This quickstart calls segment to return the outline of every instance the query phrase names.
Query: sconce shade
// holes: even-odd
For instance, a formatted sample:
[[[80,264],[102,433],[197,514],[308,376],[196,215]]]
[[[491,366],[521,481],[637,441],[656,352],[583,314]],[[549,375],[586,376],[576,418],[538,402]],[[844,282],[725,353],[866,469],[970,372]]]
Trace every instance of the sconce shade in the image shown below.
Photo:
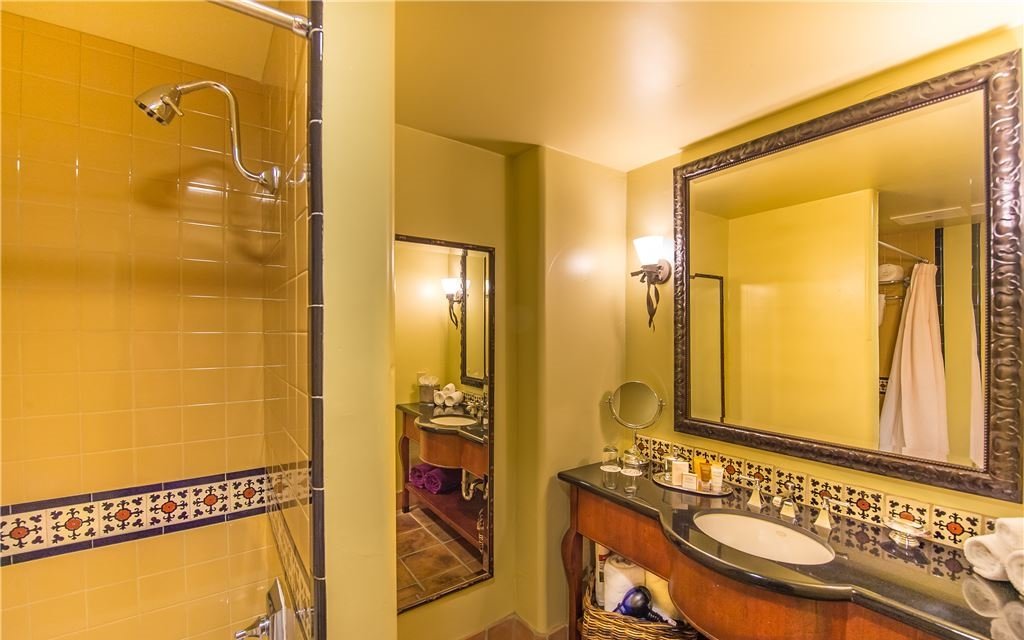
[[[453,277],[451,278],[443,278],[441,281],[442,288],[445,295],[453,295],[459,292],[460,288],[460,278]]]
[[[662,236],[645,236],[634,239],[634,247],[642,265],[653,265],[666,258],[666,239]]]

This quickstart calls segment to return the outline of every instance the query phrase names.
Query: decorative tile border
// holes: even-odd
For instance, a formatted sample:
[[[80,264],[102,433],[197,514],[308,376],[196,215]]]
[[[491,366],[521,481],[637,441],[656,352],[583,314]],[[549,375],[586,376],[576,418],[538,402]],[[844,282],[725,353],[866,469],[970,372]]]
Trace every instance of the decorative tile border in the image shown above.
[[[817,508],[828,508],[831,512],[846,518],[878,527],[889,518],[900,518],[920,522],[930,533],[930,547],[938,548],[931,555],[941,554],[944,547],[962,548],[967,538],[993,532],[996,518],[924,502],[862,486],[843,483],[717,452],[693,448],[683,444],[638,435],[636,443],[641,453],[656,462],[661,462],[668,453],[688,459],[701,455],[745,475],[762,478],[761,487],[767,493],[778,494],[786,481],[793,482],[797,502]],[[852,545],[865,544],[873,529],[864,529],[849,539]],[[943,569],[943,574],[958,574],[955,560],[952,565]],[[750,483],[737,480],[733,484],[749,488]],[[828,504],[827,499],[842,501],[845,505]],[[938,559],[939,564],[946,562],[946,555]],[[728,473],[732,479],[740,473]],[[864,537],[865,543],[856,542]]]
[[[266,468],[248,470],[19,504],[0,506],[0,566],[159,535],[265,513],[270,482]]]

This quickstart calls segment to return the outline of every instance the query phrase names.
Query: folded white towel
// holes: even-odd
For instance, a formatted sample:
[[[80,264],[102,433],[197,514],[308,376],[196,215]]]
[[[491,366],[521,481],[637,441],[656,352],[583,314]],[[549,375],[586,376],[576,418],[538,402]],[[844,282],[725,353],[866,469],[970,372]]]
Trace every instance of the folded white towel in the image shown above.
[[[1000,617],[992,620],[990,631],[991,640],[1024,640],[1024,638],[1017,637],[1010,628],[1008,623],[1004,617]]]
[[[1009,601],[1017,599],[1013,590],[1005,585],[983,579],[977,576],[969,576],[962,582],[962,592],[964,599],[972,610],[983,617],[993,618],[1001,616],[1003,608]]]
[[[998,518],[995,523],[995,534],[1000,537],[1002,544],[1010,550],[1024,549],[1024,518]]]
[[[905,272],[902,266],[893,264],[881,264],[878,268],[878,281],[894,281],[903,280]]]
[[[1010,553],[1005,560],[1005,571],[1010,582],[1019,593],[1024,594],[1024,550],[1018,549]]]
[[[1004,563],[1011,550],[1003,544],[1000,537],[996,533],[969,538],[964,545],[964,556],[972,566],[974,573],[990,580],[1004,581],[1008,579]]]
[[[1009,602],[1004,606],[1002,611],[1003,617],[1006,621],[1009,628],[1020,640],[1024,640],[1024,603],[1018,598]]]

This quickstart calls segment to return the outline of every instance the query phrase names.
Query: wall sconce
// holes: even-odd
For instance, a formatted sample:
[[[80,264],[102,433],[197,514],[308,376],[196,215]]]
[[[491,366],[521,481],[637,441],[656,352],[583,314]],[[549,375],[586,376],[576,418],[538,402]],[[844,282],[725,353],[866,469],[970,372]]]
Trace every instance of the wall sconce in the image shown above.
[[[671,253],[671,242],[662,236],[645,236],[634,239],[634,247],[641,262],[641,269],[629,273],[633,277],[639,276],[640,282],[647,284],[647,309],[649,317],[648,326],[654,329],[654,319],[660,299],[660,293],[656,285],[668,282],[671,277],[671,265],[665,257]]]
[[[455,305],[463,303],[464,293],[462,286],[462,280],[457,277],[451,277],[441,279],[442,288],[448,301],[450,320],[457,329],[459,326],[459,321],[458,316],[455,311]],[[467,279],[466,287],[468,290],[469,282]]]

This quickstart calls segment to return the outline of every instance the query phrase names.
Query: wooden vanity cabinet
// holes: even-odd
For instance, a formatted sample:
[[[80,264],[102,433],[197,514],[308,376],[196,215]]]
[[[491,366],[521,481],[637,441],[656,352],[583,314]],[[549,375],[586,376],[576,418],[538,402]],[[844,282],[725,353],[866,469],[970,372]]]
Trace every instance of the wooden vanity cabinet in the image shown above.
[[[705,635],[716,640],[923,640],[936,640],[934,636],[850,602],[815,600],[781,594],[729,578],[689,558],[669,541],[657,519],[631,510],[575,485],[570,485],[570,524],[562,542],[562,555],[569,586],[569,640],[580,639],[575,623],[582,615],[583,541],[587,538],[606,546],[650,571],[669,580],[671,597],[685,618]]]
[[[474,442],[455,433],[436,433],[424,430],[417,426],[415,415],[399,410],[397,414],[401,430],[399,449],[401,465],[402,489],[400,499],[402,512],[408,512],[410,507],[410,495],[415,495],[421,507],[428,509],[447,523],[463,538],[475,546],[481,545],[478,524],[479,514],[486,506],[483,497],[477,494],[469,501],[463,499],[459,491],[449,494],[434,495],[424,490],[413,487],[408,481],[410,465],[410,442],[417,442],[419,446],[419,456],[422,461],[436,466],[464,469],[482,478],[489,476],[488,449],[486,444]]]

